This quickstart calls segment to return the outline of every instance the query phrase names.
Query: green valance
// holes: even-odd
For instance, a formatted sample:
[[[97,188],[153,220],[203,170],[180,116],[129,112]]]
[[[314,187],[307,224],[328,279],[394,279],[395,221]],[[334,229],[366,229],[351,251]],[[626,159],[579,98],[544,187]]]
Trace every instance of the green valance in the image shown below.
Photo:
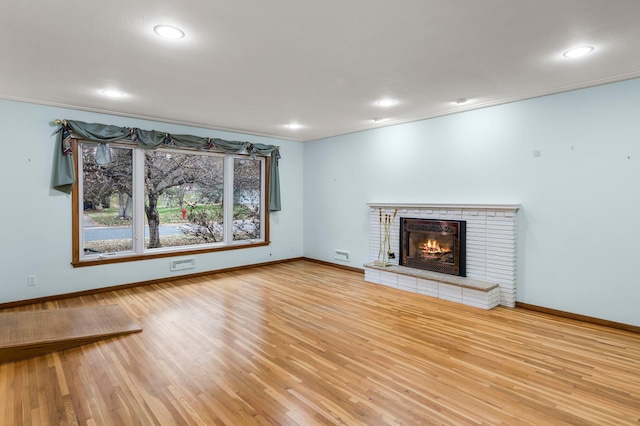
[[[195,149],[232,154],[248,153],[253,156],[258,155],[271,157],[270,165],[269,194],[269,211],[281,211],[278,162],[281,157],[277,146],[208,138],[189,135],[176,135],[158,131],[101,124],[69,120],[55,120],[59,127],[57,133],[53,169],[53,188],[66,193],[70,193],[76,181],[71,145],[71,141],[73,137],[95,142],[106,143],[129,139],[143,149],[155,149],[161,146]]]

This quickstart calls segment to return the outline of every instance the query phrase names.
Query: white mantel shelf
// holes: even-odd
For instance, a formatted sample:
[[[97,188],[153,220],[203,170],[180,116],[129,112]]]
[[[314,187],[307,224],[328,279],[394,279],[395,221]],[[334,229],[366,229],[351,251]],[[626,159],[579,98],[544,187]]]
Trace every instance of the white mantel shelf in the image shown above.
[[[449,204],[427,203],[367,203],[367,206],[375,208],[377,207],[382,208],[423,208],[446,209],[468,209],[491,210],[505,210],[516,211],[520,209],[520,204]]]

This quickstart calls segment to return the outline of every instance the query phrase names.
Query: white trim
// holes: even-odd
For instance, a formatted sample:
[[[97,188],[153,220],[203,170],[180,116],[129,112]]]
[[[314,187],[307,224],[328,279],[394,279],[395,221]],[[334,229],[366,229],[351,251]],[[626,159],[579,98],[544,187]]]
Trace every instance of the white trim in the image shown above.
[[[139,178],[138,173],[144,173],[145,167],[145,157],[143,152],[132,147],[133,163],[132,177],[133,183],[134,208],[132,214],[132,221],[134,225],[134,252],[138,254],[144,253],[145,247],[145,219],[139,220],[135,215],[145,215],[145,197],[144,178]]]
[[[233,243],[233,225],[228,225],[233,223],[234,201],[233,195],[234,185],[234,162],[235,156],[229,155],[224,158],[223,169],[223,225],[223,242],[228,245]]]
[[[476,209],[489,210],[509,210],[516,211],[520,209],[521,205],[519,204],[450,204],[428,203],[367,203],[367,206],[375,208],[375,207],[382,208],[423,208],[446,209],[471,209],[478,210]]]

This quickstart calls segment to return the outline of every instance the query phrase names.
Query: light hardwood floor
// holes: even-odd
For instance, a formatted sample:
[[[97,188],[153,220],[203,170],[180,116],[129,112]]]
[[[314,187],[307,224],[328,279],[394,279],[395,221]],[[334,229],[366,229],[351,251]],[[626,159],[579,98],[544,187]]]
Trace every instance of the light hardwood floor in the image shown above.
[[[0,418],[3,425],[87,424],[92,425],[291,425],[484,424],[579,425],[640,424],[640,334],[559,318],[521,309],[498,308],[486,311],[364,282],[363,275],[302,260],[288,263],[128,289],[6,310],[14,311],[117,303],[143,328],[143,332],[17,362],[0,364]]]

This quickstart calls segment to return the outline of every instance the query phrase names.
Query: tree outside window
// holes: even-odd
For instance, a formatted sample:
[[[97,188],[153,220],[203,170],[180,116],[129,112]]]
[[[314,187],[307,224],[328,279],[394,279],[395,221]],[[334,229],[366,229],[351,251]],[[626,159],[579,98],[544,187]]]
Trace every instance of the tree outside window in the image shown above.
[[[111,157],[107,163],[97,155],[99,144],[90,142],[80,142],[77,147],[80,152],[79,212],[78,223],[81,252],[78,260],[100,259],[109,256],[143,255],[168,251],[193,250],[265,241],[265,164],[264,157],[256,157],[204,153],[195,151],[162,149],[146,151],[131,146],[114,144],[108,148]]]

